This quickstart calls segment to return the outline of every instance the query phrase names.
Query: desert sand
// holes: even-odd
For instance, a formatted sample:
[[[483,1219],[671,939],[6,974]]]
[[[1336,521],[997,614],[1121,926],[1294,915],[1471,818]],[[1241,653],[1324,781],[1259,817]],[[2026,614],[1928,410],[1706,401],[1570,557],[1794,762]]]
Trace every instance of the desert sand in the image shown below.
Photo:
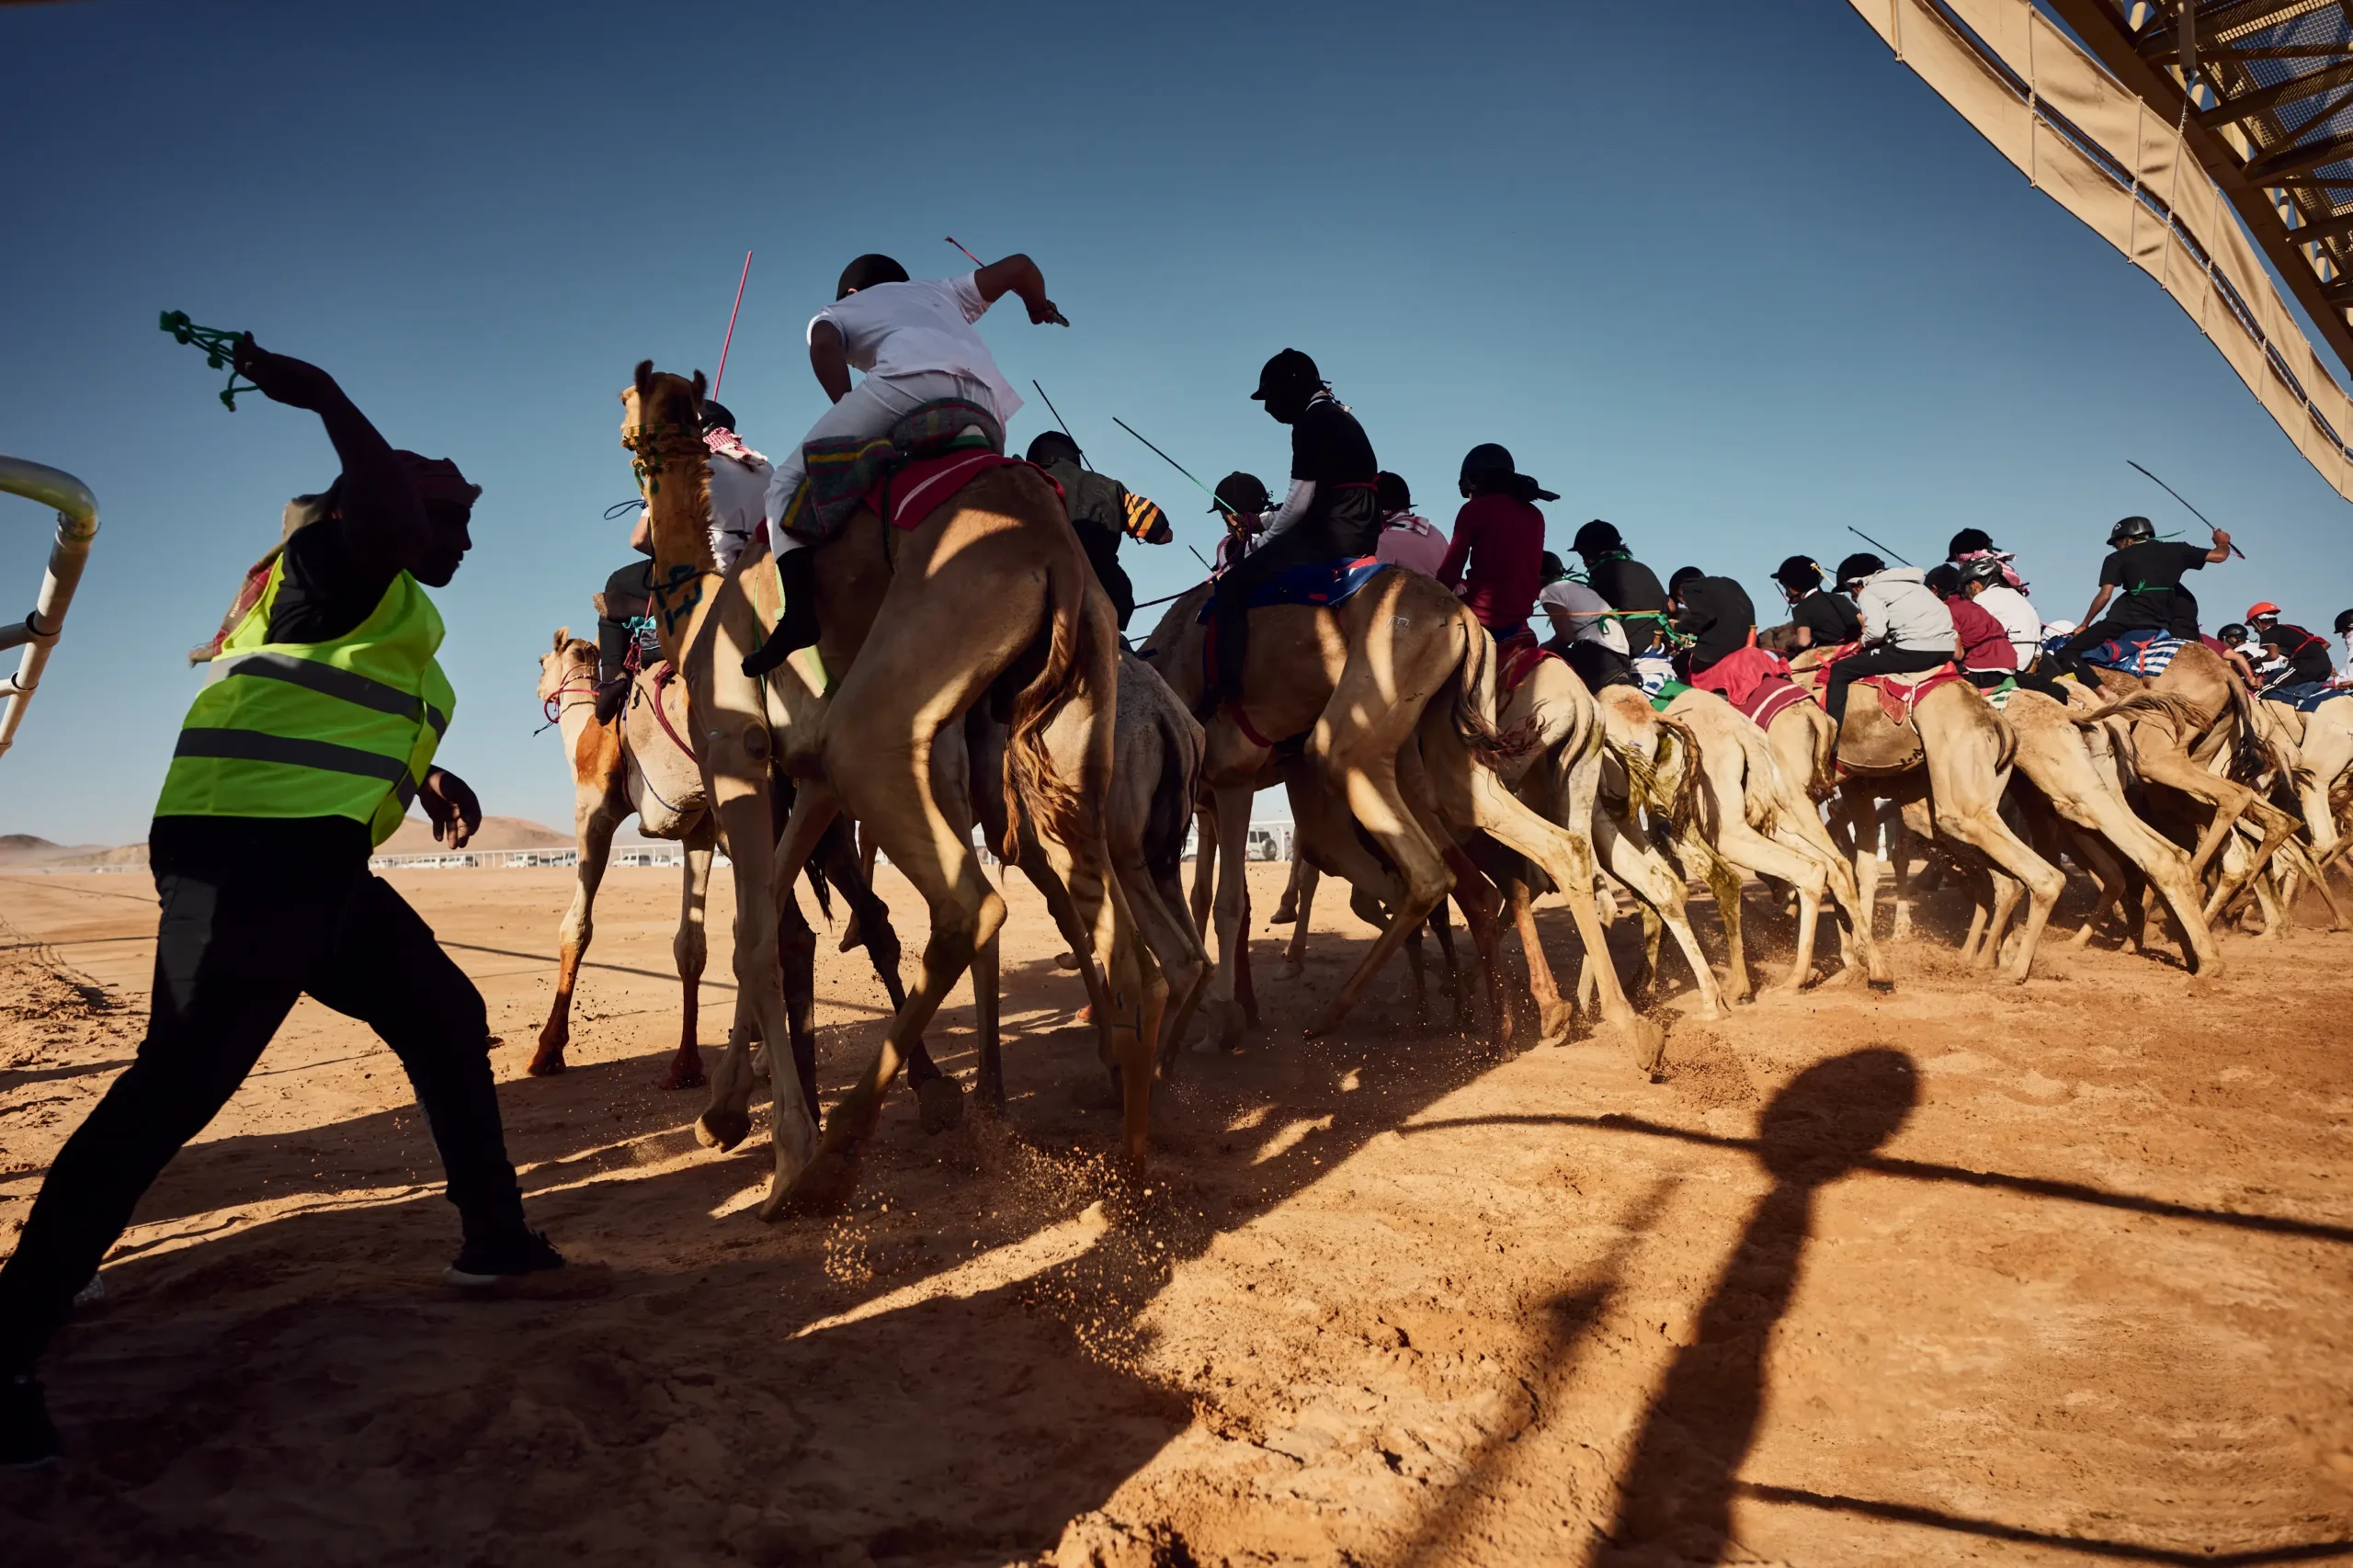
[[[1772,995],[1717,1024],[1679,1017],[1689,978],[1667,960],[1665,1080],[1584,1039],[1506,1058],[1388,998],[1314,1042],[1301,1034],[1371,935],[1325,896],[1305,978],[1276,980],[1278,866],[1255,867],[1263,1028],[1241,1055],[1187,1054],[1160,1097],[1150,1191],[1123,1201],[1104,1164],[1117,1120],[1040,903],[1016,876],[1006,947],[1009,1114],[927,1138],[900,1094],[844,1214],[762,1226],[747,1210],[767,1182],[766,1136],[720,1155],[691,1137],[699,1097],[651,1087],[673,1042],[675,870],[617,869],[607,881],[564,1077],[521,1076],[548,998],[567,871],[394,873],[490,1000],[508,1134],[531,1204],[574,1265],[497,1301],[460,1300],[437,1279],[457,1240],[429,1144],[394,1061],[365,1030],[306,1000],[226,1113],[164,1175],[46,1369],[70,1461],[0,1482],[0,1557],[12,1563],[1141,1564],[2256,1562],[2353,1558],[2353,939],[2228,940],[2229,975],[2196,982],[2164,959],[2051,944],[2025,988],[1991,988],[1949,956],[1950,902],[1893,950],[1902,987]],[[0,874],[0,1247],[18,1230],[46,1162],[138,1042],[154,918],[143,877]],[[878,1037],[882,995],[861,953],[819,964],[822,1080],[837,1093]],[[970,1074],[970,992],[927,1034],[945,1066]],[[722,1040],[731,994],[722,941],[704,993],[705,1044]],[[921,912],[886,870],[903,936],[921,941]],[[1556,966],[1575,954],[1564,915],[1540,915]]]

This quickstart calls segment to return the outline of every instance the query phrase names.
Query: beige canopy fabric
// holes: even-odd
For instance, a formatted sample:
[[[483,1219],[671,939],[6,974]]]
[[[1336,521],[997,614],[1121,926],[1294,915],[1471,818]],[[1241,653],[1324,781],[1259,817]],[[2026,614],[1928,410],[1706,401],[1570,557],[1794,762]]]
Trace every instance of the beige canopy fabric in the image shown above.
[[[2028,0],[1850,0],[1896,54],[2041,189],[2114,245],[2168,292],[2209,337],[2314,468],[2345,497],[2353,501],[2353,405],[2321,361],[2229,204],[2173,125],[2117,80]]]

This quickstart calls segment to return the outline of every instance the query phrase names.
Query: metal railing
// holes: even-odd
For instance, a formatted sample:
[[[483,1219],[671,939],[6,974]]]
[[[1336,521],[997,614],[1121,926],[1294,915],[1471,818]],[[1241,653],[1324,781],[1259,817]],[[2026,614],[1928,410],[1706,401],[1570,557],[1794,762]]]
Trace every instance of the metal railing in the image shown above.
[[[0,681],[0,755],[6,754],[59,634],[99,526],[96,498],[80,480],[63,472],[19,459],[0,457],[0,489],[52,506],[58,514],[56,535],[42,584],[33,609],[21,623],[0,627],[0,652],[21,645],[26,648],[16,672]]]

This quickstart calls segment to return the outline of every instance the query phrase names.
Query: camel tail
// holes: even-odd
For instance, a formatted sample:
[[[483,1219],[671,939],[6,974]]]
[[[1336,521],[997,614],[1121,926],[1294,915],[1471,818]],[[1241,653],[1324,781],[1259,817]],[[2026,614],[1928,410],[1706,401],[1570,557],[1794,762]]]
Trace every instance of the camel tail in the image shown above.
[[[2088,714],[2070,714],[2071,720],[2079,728],[2091,728],[2111,718],[2129,720],[2143,718],[2157,720],[2174,728],[2184,742],[2204,726],[2204,716],[2192,702],[2171,694],[2144,691],[2120,699]],[[2234,690],[2234,704],[2245,714],[2243,695]]]
[[[1086,583],[1070,552],[1055,551],[1048,563],[1047,604],[1050,641],[1045,665],[1015,699],[1005,755],[1003,779],[1006,828],[1001,854],[1007,864],[1017,863],[1024,801],[1029,805],[1037,826],[1064,844],[1076,842],[1085,833],[1086,801],[1083,790],[1058,776],[1046,745],[1045,731],[1061,708],[1084,688],[1094,634],[1086,610]]]
[[[1689,830],[1696,811],[1699,784],[1699,756],[1697,735],[1685,722],[1661,715],[1655,721],[1673,746],[1681,747],[1681,764],[1671,785],[1669,798],[1662,801],[1671,831],[1679,841]],[[1661,767],[1654,772],[1654,778],[1664,784],[1664,758]]]
[[[1500,730],[1490,716],[1496,707],[1494,642],[1467,609],[1458,611],[1459,622],[1466,633],[1466,652],[1453,676],[1452,720],[1456,733],[1474,760],[1492,771],[1533,751],[1538,742],[1533,720],[1506,732]]]
[[[2296,770],[2289,762],[2285,754],[2259,733],[2252,697],[2235,678],[2226,681],[2235,724],[2233,776],[2242,779],[2254,779],[2268,768],[2292,783]]]

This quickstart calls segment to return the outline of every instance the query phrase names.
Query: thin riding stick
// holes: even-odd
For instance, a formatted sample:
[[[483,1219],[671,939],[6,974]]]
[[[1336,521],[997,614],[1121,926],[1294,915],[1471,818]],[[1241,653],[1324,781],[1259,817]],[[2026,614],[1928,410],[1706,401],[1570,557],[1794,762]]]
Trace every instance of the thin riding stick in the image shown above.
[[[711,398],[716,399],[723,377],[733,328],[735,324],[753,255],[748,249],[722,346],[722,350],[711,388]]]
[[[1117,416],[1113,416],[1114,423],[1155,453],[1210,497],[1215,506],[1234,516],[1239,515],[1234,508],[1195,477],[1180,463]]]
[[[961,252],[977,267],[986,266],[979,257],[950,236],[945,236],[946,241]]]
[[[1913,563],[1888,547],[1851,525],[1847,525],[1848,531],[1852,532],[1894,558],[1909,568]]]
[[[2169,485],[2138,462],[2128,459],[2128,464],[2157,483],[2211,529],[2214,529],[2214,525]],[[2234,542],[2228,547],[2233,554],[2243,560],[2248,559]]]
[[[1050,395],[1045,393],[1040,381],[1033,378],[1033,387],[1039,393],[1054,417],[1057,426],[1072,441],[1074,447],[1077,447],[1075,437],[1053,403]],[[1091,465],[1081,448],[1079,454],[1081,463],[1091,470]]]

